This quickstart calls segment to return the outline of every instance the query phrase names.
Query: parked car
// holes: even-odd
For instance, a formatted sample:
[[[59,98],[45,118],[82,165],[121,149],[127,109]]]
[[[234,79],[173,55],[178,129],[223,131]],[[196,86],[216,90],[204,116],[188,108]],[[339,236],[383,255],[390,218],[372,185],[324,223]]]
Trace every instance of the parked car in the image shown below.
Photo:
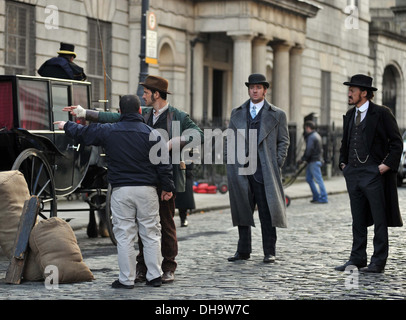
[[[406,132],[404,132],[402,137],[403,139],[403,150],[399,166],[398,170],[397,179],[397,185],[400,186],[403,184],[403,180],[405,179],[406,175]]]

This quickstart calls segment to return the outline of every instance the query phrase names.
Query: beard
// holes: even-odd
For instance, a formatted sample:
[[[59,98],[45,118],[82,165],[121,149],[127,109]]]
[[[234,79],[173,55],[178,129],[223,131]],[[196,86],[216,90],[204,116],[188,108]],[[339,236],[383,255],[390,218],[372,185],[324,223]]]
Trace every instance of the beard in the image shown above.
[[[357,105],[361,100],[360,98],[357,100],[356,100],[353,98],[349,99],[348,100],[348,105],[351,106]]]

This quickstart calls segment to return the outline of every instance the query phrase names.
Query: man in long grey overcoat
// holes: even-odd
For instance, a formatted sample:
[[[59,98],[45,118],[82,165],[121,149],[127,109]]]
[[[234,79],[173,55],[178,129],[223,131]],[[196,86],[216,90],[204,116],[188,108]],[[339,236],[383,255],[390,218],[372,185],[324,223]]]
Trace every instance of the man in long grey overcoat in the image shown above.
[[[266,92],[270,85],[262,74],[251,74],[246,84],[250,99],[232,110],[228,131],[234,139],[227,138],[227,171],[232,220],[234,226],[238,226],[239,236],[237,251],[234,256],[228,258],[229,261],[244,260],[249,259],[251,251],[251,226],[255,226],[253,217],[254,209],[257,204],[261,226],[264,255],[264,262],[275,262],[276,227],[286,228],[286,206],[281,173],[281,169],[287,156],[290,141],[286,115],[284,111],[269,103],[265,99]]]

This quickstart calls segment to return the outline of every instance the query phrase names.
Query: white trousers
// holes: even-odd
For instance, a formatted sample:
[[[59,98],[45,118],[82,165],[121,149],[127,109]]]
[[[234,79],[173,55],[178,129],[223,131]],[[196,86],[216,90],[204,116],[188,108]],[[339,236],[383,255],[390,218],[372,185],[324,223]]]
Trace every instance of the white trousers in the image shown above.
[[[134,247],[138,231],[144,246],[143,252],[146,265],[148,269],[146,276],[147,280],[151,280],[162,276],[161,264],[162,260],[161,251],[161,228],[159,216],[159,202],[156,188],[149,186],[130,186],[114,188],[111,197],[111,204],[113,229],[114,235],[117,241],[118,263],[120,271],[119,276],[119,281],[125,285],[133,285],[136,273],[136,252]]]

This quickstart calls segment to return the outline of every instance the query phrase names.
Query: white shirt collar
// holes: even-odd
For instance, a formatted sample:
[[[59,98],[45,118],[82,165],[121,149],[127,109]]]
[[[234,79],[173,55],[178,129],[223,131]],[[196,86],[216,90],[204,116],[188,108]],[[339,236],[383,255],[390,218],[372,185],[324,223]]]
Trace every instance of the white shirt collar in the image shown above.
[[[264,100],[262,100],[262,101],[256,104],[255,104],[251,101],[250,102],[250,110],[252,109],[254,105],[255,105],[256,108],[256,112],[258,115],[258,113],[264,105]]]
[[[153,109],[153,119],[152,119],[154,126],[155,124],[159,118],[161,114],[167,110],[169,106],[169,103],[167,103],[166,106],[158,110]]]
[[[363,105],[358,108],[356,108],[357,112],[359,110],[362,114],[363,112],[364,114],[365,110],[366,112],[369,106],[369,100],[367,100]]]
[[[153,113],[155,117],[158,117],[164,112],[168,109],[169,105],[169,103],[167,103],[164,107],[158,110],[153,109]]]
[[[358,109],[361,113],[361,121],[363,121],[364,120],[367,113],[367,111],[369,107],[369,99],[368,101],[363,104],[363,105],[358,108],[357,106],[356,109],[355,116],[354,118],[356,122],[357,113]]]

